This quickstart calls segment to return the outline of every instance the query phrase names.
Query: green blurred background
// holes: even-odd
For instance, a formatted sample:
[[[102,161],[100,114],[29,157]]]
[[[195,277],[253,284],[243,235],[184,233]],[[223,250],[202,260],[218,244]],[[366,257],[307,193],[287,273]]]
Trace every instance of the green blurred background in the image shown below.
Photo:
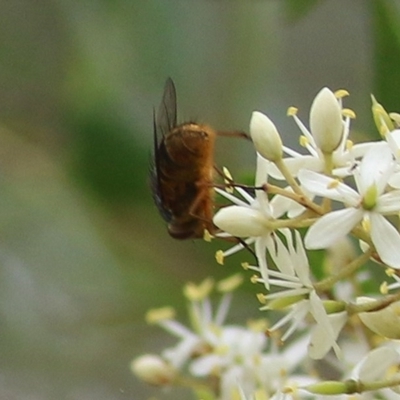
[[[147,183],[152,144],[152,109],[160,102],[166,77],[172,76],[178,89],[179,120],[192,119],[209,123],[220,130],[247,130],[252,110],[264,111],[274,120],[287,144],[297,146],[299,131],[285,114],[288,106],[298,105],[300,118],[308,125],[308,110],[314,96],[324,86],[349,89],[351,96],[345,103],[358,113],[352,129],[377,138],[370,113],[370,92],[391,111],[400,111],[400,38],[398,1],[329,0],[325,1],[281,0],[0,0],[0,387],[0,399],[29,399],[106,400],[147,399],[159,392],[137,381],[129,372],[129,360],[142,353],[158,351],[174,341],[154,327],[145,326],[143,318],[147,308],[172,304],[184,315],[181,286],[189,280],[197,282],[211,274],[221,278],[239,270],[238,259],[228,259],[225,266],[216,265],[214,251],[226,243],[205,244],[200,241],[176,241],[170,238],[152,200]],[[248,177],[253,173],[255,157],[251,144],[221,137],[216,157],[218,165],[228,165],[236,177]],[[254,288],[245,286],[235,305],[232,321],[258,315]],[[158,396],[173,399],[188,399],[187,393],[178,391]]]

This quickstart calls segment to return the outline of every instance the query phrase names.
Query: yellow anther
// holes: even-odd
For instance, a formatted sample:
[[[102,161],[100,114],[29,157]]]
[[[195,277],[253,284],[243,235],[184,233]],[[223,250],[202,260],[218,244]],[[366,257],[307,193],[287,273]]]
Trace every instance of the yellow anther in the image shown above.
[[[241,274],[237,273],[237,274],[231,276],[218,282],[217,286],[217,290],[224,293],[231,292],[241,285],[243,282],[243,277]]]
[[[225,259],[224,252],[222,250],[218,250],[215,255],[216,260],[218,264],[223,265],[224,263],[224,257]]]
[[[207,242],[211,242],[211,241],[214,236],[212,235],[211,234],[207,229],[204,229],[203,238],[203,240]]]
[[[392,268],[387,268],[385,271],[386,275],[390,277],[393,277],[396,273],[394,269]]]
[[[388,285],[386,281],[384,281],[380,286],[380,293],[385,295],[388,294]]]
[[[344,108],[343,110],[342,108],[342,115],[345,117],[352,118],[350,119],[355,119],[356,117],[356,115],[354,111],[348,108]]]
[[[306,136],[302,135],[301,135],[299,139],[299,144],[303,147],[307,147],[305,146],[309,145],[309,140]]]
[[[298,109],[298,108],[291,106],[293,107],[289,107],[287,111],[287,116],[293,116],[297,115]]]
[[[343,89],[340,89],[336,91],[335,90],[334,94],[336,98],[341,99],[341,98],[349,96],[349,92],[347,90]]]
[[[352,149],[354,145],[353,141],[348,139],[346,142],[346,148],[347,150],[351,150]]]
[[[148,324],[155,324],[163,320],[170,320],[175,318],[175,310],[171,307],[164,307],[160,308],[154,309],[149,310],[146,314],[145,319]]]
[[[259,318],[261,319],[249,320],[246,325],[249,329],[255,332],[265,332],[268,328],[269,325],[267,320],[264,318]]]
[[[262,304],[266,304],[266,302],[265,295],[261,293],[257,293],[259,294],[256,294],[257,300]]]
[[[248,270],[250,265],[249,264],[248,262],[243,262],[241,265],[243,269]]]
[[[204,280],[198,285],[195,284],[190,282],[184,286],[184,294],[186,298],[192,301],[198,301],[202,300],[208,296],[212,290],[214,286],[214,280],[211,278],[207,278]]]
[[[394,121],[398,128],[400,125],[400,115],[399,113],[391,112],[393,113],[389,113],[390,118]]]

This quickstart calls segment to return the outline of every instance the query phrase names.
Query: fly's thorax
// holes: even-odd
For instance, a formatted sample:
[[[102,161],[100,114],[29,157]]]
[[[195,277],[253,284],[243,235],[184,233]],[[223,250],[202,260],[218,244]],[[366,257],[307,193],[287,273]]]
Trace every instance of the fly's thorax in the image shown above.
[[[177,165],[182,166],[187,166],[192,169],[201,169],[206,165],[212,164],[216,134],[214,130],[206,125],[200,125],[193,123],[186,123],[176,127],[164,138],[166,150],[170,159]]]

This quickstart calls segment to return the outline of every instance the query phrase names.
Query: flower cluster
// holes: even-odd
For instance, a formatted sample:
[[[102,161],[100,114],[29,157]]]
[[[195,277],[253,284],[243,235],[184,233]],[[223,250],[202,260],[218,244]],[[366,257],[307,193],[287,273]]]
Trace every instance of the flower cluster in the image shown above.
[[[372,97],[372,115],[381,139],[357,144],[350,139],[350,121],[356,117],[353,111],[343,107],[343,100],[348,94],[344,89],[335,93],[324,87],[315,98],[310,111],[309,130],[297,116],[297,109],[291,107],[287,112],[301,131],[300,142],[308,154],[301,154],[283,145],[278,129],[266,115],[254,111],[250,123],[250,132],[256,151],[256,174],[253,188],[238,184],[229,178],[229,189],[214,189],[231,203],[216,212],[213,222],[221,230],[217,236],[238,238],[238,244],[216,254],[217,261],[222,264],[225,258],[239,250],[254,249],[248,253],[253,259],[242,266],[252,272],[251,281],[258,285],[261,313],[273,323],[262,329],[224,325],[226,306],[221,306],[213,316],[208,298],[209,290],[193,290],[197,295],[189,294],[194,330],[185,328],[170,317],[158,319],[158,323],[180,338],[178,345],[165,351],[161,357],[152,356],[153,368],[149,379],[146,359],[140,358],[132,364],[136,374],[153,383],[170,385],[180,381],[184,370],[194,377],[215,381],[206,398],[203,393],[199,398],[222,399],[321,399],[328,395],[335,399],[370,398],[395,399],[400,395],[400,346],[394,341],[400,338],[400,235],[399,231],[400,199],[400,115],[390,114]],[[160,366],[164,366],[166,372],[160,376]],[[277,338],[282,346],[278,351],[276,343]]]

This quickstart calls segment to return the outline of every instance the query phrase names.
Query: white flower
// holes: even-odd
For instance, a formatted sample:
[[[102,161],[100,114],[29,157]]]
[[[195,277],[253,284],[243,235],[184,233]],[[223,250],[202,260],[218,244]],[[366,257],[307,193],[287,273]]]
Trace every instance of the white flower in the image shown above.
[[[264,300],[268,301],[280,299],[293,299],[298,297],[298,301],[292,306],[292,310],[272,327],[270,331],[276,330],[287,323],[291,322],[289,328],[282,337],[282,341],[285,341],[294,331],[304,327],[304,323],[308,314],[312,315],[316,323],[312,330],[311,335],[308,353],[311,358],[316,359],[320,359],[332,348],[339,357],[340,350],[336,342],[338,336],[347,319],[347,313],[344,312],[327,315],[323,305],[322,301],[317,294],[311,281],[308,261],[299,232],[295,231],[295,244],[293,241],[291,234],[288,230],[282,230],[287,243],[287,249],[278,236],[275,237],[276,247],[274,251],[271,251],[271,256],[280,272],[270,271],[271,278],[269,281],[270,285],[283,288],[284,289],[264,296]],[[271,309],[270,303],[261,309]],[[258,267],[250,267],[257,271]]]
[[[304,170],[300,171],[298,178],[303,186],[316,195],[342,202],[347,206],[347,208],[330,212],[319,219],[308,231],[305,238],[305,244],[308,249],[314,249],[327,248],[349,233],[352,229],[365,219],[370,223],[370,233],[372,241],[382,261],[393,268],[400,268],[400,233],[387,221],[383,215],[394,214],[400,211],[400,191],[384,192],[388,181],[394,169],[394,164],[389,147],[385,142],[379,142],[367,152],[362,160],[358,171],[354,171],[358,192],[345,184],[334,179],[312,171]]]
[[[167,309],[151,310],[148,314],[148,318],[149,322],[157,324],[173,335],[180,339],[177,345],[171,348],[165,349],[162,354],[165,360],[177,369],[185,367],[195,354],[197,354],[208,349],[208,343],[211,337],[222,327],[228,311],[232,295],[229,291],[224,293],[215,312],[213,311],[209,295],[213,288],[214,283],[211,279],[206,279],[199,285],[190,284],[186,285],[185,290],[186,297],[189,299],[189,309],[192,325],[192,330],[175,319],[172,312],[166,312]]]
[[[397,347],[392,345],[392,342],[388,342],[386,345],[374,349],[364,356],[362,360],[354,367],[351,379],[360,380],[363,382],[373,382],[388,378],[390,374],[397,370],[397,367],[400,361],[400,356]],[[389,389],[385,389],[374,392],[370,394],[371,398],[375,398],[378,393],[386,399],[393,399],[397,398],[393,391],[400,391],[400,386]],[[365,398],[366,394],[361,398]]]
[[[237,205],[224,207],[217,212],[213,219],[215,225],[231,236],[245,238],[245,242],[249,245],[254,243],[255,252],[266,287],[268,288],[268,269],[266,257],[266,250],[271,251],[274,247],[274,242],[272,238],[273,230],[271,223],[276,217],[265,192],[257,189],[255,199],[244,190],[240,188],[234,188],[245,200],[244,201],[226,192],[216,188],[216,191]],[[260,186],[267,181],[269,163],[259,155],[257,157],[257,168],[255,186]],[[243,248],[243,243],[233,247],[222,254],[225,256],[229,255]]]
[[[192,284],[186,287],[185,292],[190,301],[190,318],[193,327],[189,328],[176,321],[168,308],[153,311],[150,319],[180,339],[177,345],[162,352],[162,356],[142,356],[133,362],[131,368],[148,382],[162,384],[179,383],[184,371],[197,378],[211,378],[219,386],[213,389],[218,393],[218,400],[231,400],[238,387],[242,388],[243,395],[249,395],[259,390],[271,396],[285,386],[288,375],[301,365],[307,354],[307,349],[304,338],[295,341],[282,352],[278,350],[278,346],[274,346],[264,333],[267,326],[264,320],[253,321],[246,327],[223,324],[228,310],[230,292],[239,282],[235,275],[219,284],[219,289],[225,293],[217,310],[213,312],[208,294],[212,288],[212,283],[209,279],[197,286]],[[266,346],[270,346],[269,352]]]
[[[363,156],[372,145],[371,143],[363,143],[354,145],[348,140],[350,131],[350,120],[355,117],[351,110],[345,110],[346,112],[342,109],[341,98],[336,99],[336,106],[333,102],[334,94],[328,89],[324,87],[314,100],[310,115],[310,132],[296,115],[297,109],[291,107],[288,112],[294,119],[303,136],[301,142],[310,154],[303,155],[287,147],[283,147],[284,152],[289,156],[283,160],[293,176],[297,176],[299,170],[304,169],[320,172],[324,171],[325,167],[325,160],[323,154],[324,148],[328,153],[334,148],[332,156],[334,167],[333,172],[334,176],[344,177],[352,174],[352,169],[359,158]],[[283,179],[282,174],[274,164],[270,169],[270,175],[276,179]],[[326,113],[331,116],[326,120]],[[342,113],[346,114],[342,119],[341,115]]]

